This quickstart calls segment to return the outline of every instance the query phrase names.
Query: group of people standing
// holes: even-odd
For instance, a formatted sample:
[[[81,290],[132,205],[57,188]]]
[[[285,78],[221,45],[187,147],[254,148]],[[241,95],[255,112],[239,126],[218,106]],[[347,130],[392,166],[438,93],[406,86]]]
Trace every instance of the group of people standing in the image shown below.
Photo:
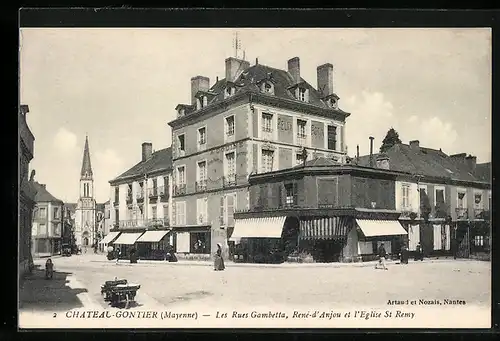
[[[375,269],[381,268],[387,270],[388,270],[386,263],[387,253],[383,243],[381,243],[378,248],[377,253],[379,260],[378,264],[376,264]],[[410,251],[409,250],[405,243],[401,248],[400,257],[400,264],[408,264],[409,256]],[[422,246],[419,242],[416,246],[414,261],[423,261],[424,255]]]

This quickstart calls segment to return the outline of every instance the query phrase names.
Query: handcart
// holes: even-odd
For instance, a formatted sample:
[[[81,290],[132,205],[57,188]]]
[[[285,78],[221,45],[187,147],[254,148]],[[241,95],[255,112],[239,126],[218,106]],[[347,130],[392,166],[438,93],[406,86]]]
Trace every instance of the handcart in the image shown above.
[[[117,279],[110,281],[106,281],[105,284],[101,285],[101,295],[105,295],[104,300],[106,301],[110,301],[111,299],[111,288],[115,287],[117,285],[126,284],[128,283],[126,279]]]
[[[115,286],[111,287],[110,292],[111,290],[111,306],[115,307],[119,305],[124,304],[126,309],[128,308],[131,302],[135,302],[135,297],[141,285],[128,283],[129,284],[119,284]]]

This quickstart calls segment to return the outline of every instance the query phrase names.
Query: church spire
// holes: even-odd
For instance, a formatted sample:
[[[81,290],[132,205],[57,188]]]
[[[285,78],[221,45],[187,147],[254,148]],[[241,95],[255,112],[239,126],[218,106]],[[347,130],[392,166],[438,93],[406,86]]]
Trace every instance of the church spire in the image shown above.
[[[89,146],[88,141],[88,137],[86,134],[86,137],[84,151],[82,163],[81,174],[81,178],[84,179],[91,179],[93,175],[90,158]]]

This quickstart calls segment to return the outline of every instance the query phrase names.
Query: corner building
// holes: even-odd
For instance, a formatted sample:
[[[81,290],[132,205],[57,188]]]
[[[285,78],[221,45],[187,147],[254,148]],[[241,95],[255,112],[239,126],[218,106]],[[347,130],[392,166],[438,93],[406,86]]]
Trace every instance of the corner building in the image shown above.
[[[339,98],[333,91],[333,66],[329,63],[317,67],[317,89],[300,77],[300,61],[298,57],[290,59],[286,71],[259,64],[257,59],[253,66],[247,61],[231,57],[225,60],[225,78],[210,86],[210,79],[201,75],[191,78],[191,103],[176,106],[177,118],[169,123],[172,129],[173,187],[172,225],[175,232],[177,253],[212,253],[220,242],[227,253],[227,241],[234,227],[234,211],[249,209],[248,177],[252,174],[264,173],[293,167],[308,158],[326,157],[340,163],[345,163],[346,149],[344,142],[345,120],[350,114],[341,110],[338,105]]]

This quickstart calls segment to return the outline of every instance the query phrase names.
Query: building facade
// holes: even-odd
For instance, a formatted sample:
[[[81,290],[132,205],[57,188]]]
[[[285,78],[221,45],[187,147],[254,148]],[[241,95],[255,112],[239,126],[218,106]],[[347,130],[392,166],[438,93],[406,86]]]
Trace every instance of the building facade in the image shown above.
[[[72,252],[75,252],[77,247],[76,243],[75,228],[75,221],[76,203],[65,203],[63,209],[63,224],[62,243],[63,247],[67,247],[71,248]]]
[[[35,197],[36,204],[33,217],[33,225],[32,236],[33,240],[32,247],[32,251],[33,255],[39,257],[55,255],[61,253],[64,220],[63,217],[63,212],[64,205],[62,200],[56,198],[46,189],[46,185],[34,182],[37,193]]]
[[[75,233],[76,243],[79,248],[90,248],[96,241],[96,231],[97,227],[96,223],[96,201],[94,195],[94,188],[93,173],[91,165],[90,153],[88,140],[88,136],[86,136],[79,184],[79,198],[77,202],[77,206],[75,212]]]
[[[287,71],[255,63],[252,67],[249,62],[231,57],[225,60],[225,78],[217,81],[211,87],[209,78],[200,76],[191,78],[191,103],[177,105],[177,118],[169,123],[172,129],[173,178],[174,183],[172,224],[176,232],[176,249],[178,253],[211,253],[219,242],[227,250],[227,238],[234,226],[234,210],[249,208],[248,177],[252,174],[268,172],[292,167],[301,162],[304,155],[327,156],[340,162],[345,162],[346,148],[344,143],[345,119],[350,115],[338,108],[338,97],[333,90],[333,65],[327,64],[317,67],[318,88],[314,87],[300,77],[300,61],[297,57],[289,60]]]
[[[171,184],[172,160],[171,148],[166,148],[153,152],[151,143],[142,143],[141,161],[127,171],[110,181],[110,201],[109,220],[113,227],[101,243],[107,246],[114,245],[122,249],[122,255],[126,256],[131,248],[137,249],[140,258],[162,258],[168,246],[175,244],[174,237],[171,233],[170,218],[172,214],[171,202],[172,188]]]
[[[33,183],[33,176],[29,177],[29,164],[34,156],[34,137],[27,124],[26,116],[30,108],[26,105],[21,105],[18,114],[19,138],[18,152],[19,158],[19,250],[19,276],[22,277],[25,273],[29,272],[33,263],[31,249],[31,243],[32,223],[33,211],[35,204],[36,189]]]
[[[311,256],[317,262],[358,261],[372,259],[378,246],[383,242],[388,254],[397,254],[407,233],[397,219],[399,215],[395,208],[394,190],[397,177],[405,175],[398,172],[338,163],[328,158],[316,158],[294,168],[250,176],[250,210],[236,213],[236,224],[230,239],[236,248],[244,248],[245,262],[261,262],[284,261],[291,255],[305,253]]]
[[[464,154],[447,155],[440,150],[421,147],[419,141],[415,140],[405,144],[397,144],[387,150],[383,155],[379,154],[359,158],[360,165],[396,170],[408,173],[411,177],[400,178],[396,181],[395,190],[396,208],[401,214],[399,219],[409,232],[409,250],[415,250],[416,244],[420,242],[426,255],[454,254],[459,257],[467,257],[475,253],[490,253],[490,237],[491,181],[483,174],[488,174],[488,165],[480,166],[479,172],[476,168],[476,157]]]

